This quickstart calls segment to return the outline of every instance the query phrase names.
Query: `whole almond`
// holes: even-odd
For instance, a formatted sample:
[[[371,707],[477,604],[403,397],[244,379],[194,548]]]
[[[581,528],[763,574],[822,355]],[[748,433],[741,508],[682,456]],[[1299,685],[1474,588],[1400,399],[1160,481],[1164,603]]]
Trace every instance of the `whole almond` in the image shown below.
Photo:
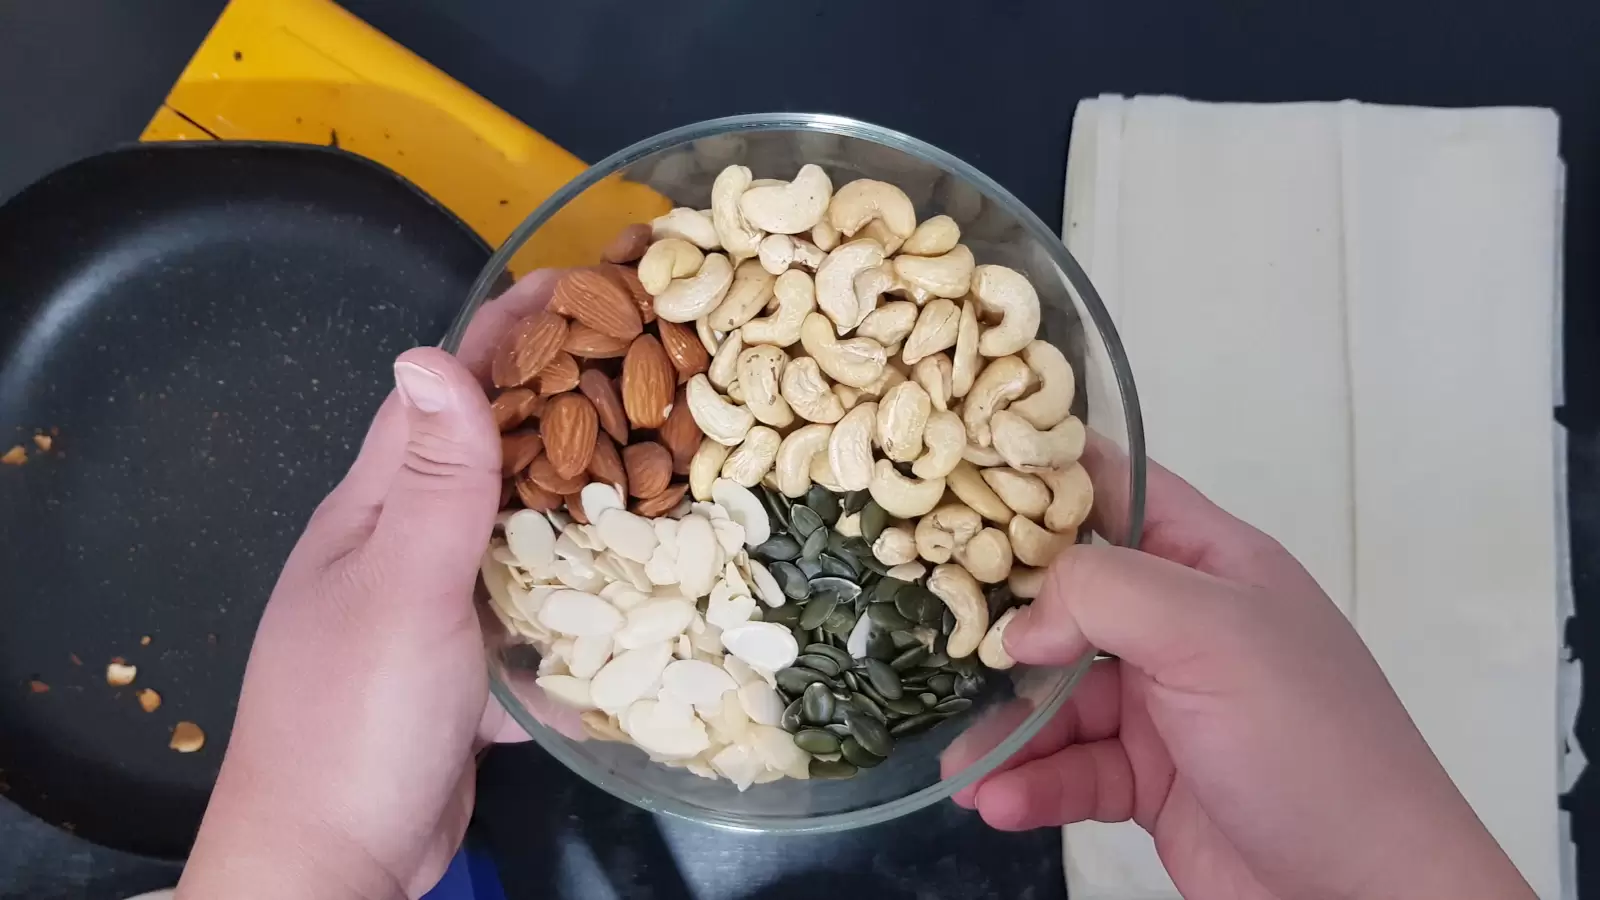
[[[540,434],[544,441],[544,453],[560,476],[569,479],[579,476],[584,472],[592,455],[598,430],[598,417],[594,406],[585,396],[575,393],[565,393],[551,397],[541,419]],[[544,485],[547,489],[556,490],[548,485]],[[557,493],[571,493],[565,490]]]
[[[659,428],[665,421],[672,406],[677,373],[658,340],[653,335],[643,334],[634,340],[624,360],[621,387],[622,400],[627,417],[635,428]]]
[[[534,391],[524,388],[512,388],[502,392],[491,404],[491,410],[498,429],[503,432],[509,431],[521,425],[534,414],[535,408],[540,405],[538,396]]]
[[[597,438],[594,452],[588,466],[588,471],[595,481],[608,483],[616,486],[626,494],[628,479],[622,458],[613,442],[604,434],[599,434]]]
[[[641,258],[652,241],[652,227],[647,223],[636,223],[624,227],[602,252],[601,256],[606,262],[619,264],[633,262]]]
[[[517,495],[523,506],[529,509],[541,511],[548,511],[559,508],[562,504],[562,496],[538,486],[531,478],[527,472],[516,480],[515,487]]]
[[[549,305],[552,310],[586,324],[600,332],[620,339],[631,340],[642,332],[643,324],[638,310],[626,288],[597,268],[570,269],[559,278]]]
[[[626,415],[621,399],[611,378],[598,369],[587,369],[581,374],[578,388],[595,406],[601,427],[618,443],[627,444],[629,429]]]
[[[507,388],[526,384],[534,379],[560,349],[567,335],[568,323],[564,317],[548,310],[543,310],[519,320],[510,331],[499,355],[495,358],[491,374],[496,386]]]
[[[671,479],[673,464],[670,452],[660,444],[651,441],[626,446],[621,453],[628,480],[629,492],[632,496],[643,498],[652,497],[666,489]]]
[[[674,473],[682,475],[688,474],[690,464],[700,445],[703,435],[701,430],[695,421],[686,401],[686,390],[680,387],[672,411],[658,432],[659,439],[672,455]]]
[[[568,336],[561,349],[576,357],[591,359],[618,358],[626,354],[630,341],[613,337],[598,331],[581,322],[573,322],[569,328]]]
[[[577,523],[583,525],[591,524],[583,508],[580,492],[561,496],[561,502],[569,516]]]
[[[502,473],[506,476],[512,476],[526,469],[543,450],[543,441],[536,428],[528,428],[502,435]]]
[[[558,351],[541,371],[535,380],[534,386],[540,395],[549,396],[573,390],[578,386],[580,375],[579,367],[573,356],[565,352]]]
[[[525,478],[540,488],[557,495],[562,495],[578,492],[589,480],[585,472],[573,477],[563,476],[556,470],[547,453],[539,455],[525,472]]]
[[[652,497],[636,500],[633,505],[633,512],[638,515],[646,517],[658,517],[671,511],[683,498],[688,488],[687,484],[680,483],[668,487]]]
[[[657,320],[654,310],[654,299],[644,288],[634,267],[622,265],[608,265],[603,268],[628,292],[640,314],[642,322],[647,324]]]
[[[692,326],[662,320],[657,324],[662,345],[678,374],[678,383],[687,383],[694,375],[707,371],[710,361],[710,357]]]

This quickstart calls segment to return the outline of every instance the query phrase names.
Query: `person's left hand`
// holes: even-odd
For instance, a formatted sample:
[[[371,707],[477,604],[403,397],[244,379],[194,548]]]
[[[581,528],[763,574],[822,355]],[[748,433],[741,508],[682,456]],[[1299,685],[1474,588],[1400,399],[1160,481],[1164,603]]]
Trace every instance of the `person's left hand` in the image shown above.
[[[499,438],[482,385],[493,348],[512,322],[545,304],[553,286],[553,273],[540,271],[484,307],[470,328],[459,359],[434,347],[406,351],[394,364],[397,388],[383,404],[349,473],[313,514],[269,601],[254,642],[228,751],[178,896],[417,897],[436,884],[463,837],[474,801],[474,750],[485,742],[527,738],[488,695],[484,640],[471,600],[478,570],[492,528],[501,486]]]

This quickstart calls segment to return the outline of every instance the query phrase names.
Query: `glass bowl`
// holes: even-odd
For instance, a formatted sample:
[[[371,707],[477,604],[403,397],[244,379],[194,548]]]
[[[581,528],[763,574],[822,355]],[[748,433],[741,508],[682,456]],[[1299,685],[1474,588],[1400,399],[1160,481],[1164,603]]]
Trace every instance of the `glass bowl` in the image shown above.
[[[729,163],[749,166],[757,178],[790,178],[805,163],[821,164],[837,187],[856,178],[880,179],[901,186],[915,203],[919,220],[941,213],[954,217],[978,262],[1005,264],[1025,274],[1036,287],[1043,307],[1042,337],[1062,348],[1075,366],[1079,388],[1073,411],[1129,457],[1127,495],[1116,500],[1130,510],[1125,533],[1099,536],[1115,544],[1136,545],[1143,505],[1144,449],[1139,409],[1127,360],[1106,308],[1058,235],[998,184],[963,161],[912,137],[859,121],[830,115],[779,113],[724,118],[690,125],[641,141],[604,159],[551,196],[522,222],[489,261],[442,346],[454,352],[477,309],[523,271],[516,261],[537,233],[540,246],[564,245],[576,254],[567,265],[595,263],[610,235],[573,227],[574,211],[584,209],[615,215],[620,195],[643,222],[675,205],[706,209],[712,180]],[[644,809],[720,827],[768,833],[827,832],[883,822],[946,798],[987,774],[1029,741],[1057,711],[1092,661],[1092,654],[1065,668],[1027,666],[990,674],[990,689],[972,709],[918,736],[901,740],[888,760],[847,780],[782,780],[739,791],[728,780],[713,781],[653,762],[632,745],[586,739],[533,682],[537,652],[519,641],[492,615],[484,614],[492,693],[541,746],[588,781]]]

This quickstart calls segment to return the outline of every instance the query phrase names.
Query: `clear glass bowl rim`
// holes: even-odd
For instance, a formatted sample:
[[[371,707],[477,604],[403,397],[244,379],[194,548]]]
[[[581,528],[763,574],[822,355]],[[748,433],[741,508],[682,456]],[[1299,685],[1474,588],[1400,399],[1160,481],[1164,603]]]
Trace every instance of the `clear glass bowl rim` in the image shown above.
[[[453,353],[459,346],[468,324],[529,237],[559,210],[596,183],[664,149],[705,138],[738,132],[801,131],[836,134],[884,145],[953,173],[984,194],[987,202],[998,202],[1048,255],[1078,295],[1107,350],[1127,423],[1130,513],[1127,532],[1116,544],[1137,547],[1142,530],[1145,492],[1145,454],[1142,418],[1128,359],[1106,307],[1086,275],[1058,236],[1016,197],[970,164],[917,138],[873,124],[831,114],[784,112],[729,116],[682,126],[641,140],[599,161],[547,198],[518,225],[489,259],[473,286],[462,311],[441,342],[442,348]],[[490,665],[489,689],[501,705],[549,754],[610,794],[649,811],[730,830],[754,833],[822,833],[840,831],[888,821],[949,797],[987,775],[1034,737],[1061,707],[1098,654],[1091,650],[1067,669],[1065,678],[1009,736],[959,773],[890,802],[859,810],[814,816],[748,817],[690,805],[662,795],[643,793],[610,778],[573,749],[567,739],[534,719]]]

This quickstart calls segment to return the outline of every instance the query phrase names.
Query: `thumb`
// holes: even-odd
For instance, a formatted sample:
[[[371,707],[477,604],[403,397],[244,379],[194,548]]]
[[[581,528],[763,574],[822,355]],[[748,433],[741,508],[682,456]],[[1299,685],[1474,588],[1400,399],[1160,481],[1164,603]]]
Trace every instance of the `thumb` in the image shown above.
[[[492,528],[500,491],[500,441],[486,398],[473,376],[456,358],[438,348],[417,348],[400,355],[394,366],[397,391],[405,407],[406,444],[401,463],[387,489],[373,534],[365,549],[385,571],[402,573],[405,582],[429,591],[459,589],[460,582],[477,569]]]
[[[1053,563],[1041,592],[1031,605],[1020,608],[1002,634],[1007,651],[1018,661],[1033,664],[1067,665],[1092,648],[1111,653],[1158,679],[1163,670],[1231,642],[1235,621],[1243,612],[1240,589],[1229,582],[1138,551],[1114,547],[1081,545],[1068,548]]]

